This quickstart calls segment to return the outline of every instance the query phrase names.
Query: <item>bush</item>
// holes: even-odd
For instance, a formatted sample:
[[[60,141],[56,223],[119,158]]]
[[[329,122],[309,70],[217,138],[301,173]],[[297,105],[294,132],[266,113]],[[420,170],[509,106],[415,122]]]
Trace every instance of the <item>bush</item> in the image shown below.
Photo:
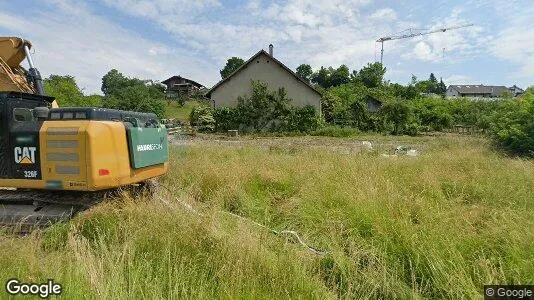
[[[213,116],[213,109],[208,106],[196,106],[191,112],[189,118],[191,126],[197,126],[198,132],[211,132],[215,130],[215,120]]]
[[[240,119],[238,111],[234,108],[226,107],[220,107],[213,110],[213,115],[215,122],[215,130],[218,132],[222,132],[230,130],[234,130],[239,129],[239,121]]]
[[[450,112],[451,102],[443,99],[429,98],[420,98],[409,103],[413,109],[414,114],[421,124],[421,128],[425,131],[441,131],[452,126],[454,122],[454,119]]]
[[[379,117],[379,126],[380,131],[390,133],[395,135],[400,134],[413,134],[417,133],[418,123],[413,113],[412,109],[406,102],[402,101],[396,101],[384,104],[380,110]]]
[[[349,137],[354,136],[358,134],[357,130],[351,127],[343,127],[335,125],[330,125],[319,129],[312,132],[311,131],[311,135],[316,136],[320,136],[341,137]]]
[[[291,99],[287,98],[285,90],[282,88],[274,92],[270,92],[266,84],[252,81],[252,94],[249,96],[238,97],[238,106],[234,108],[226,107],[218,108],[214,110],[213,115],[215,122],[215,129],[218,131],[224,131],[238,129],[242,131],[263,132],[293,132],[308,133],[315,130],[320,127],[322,121],[312,106],[298,107],[294,107],[290,106]]]
[[[295,132],[308,133],[317,129],[318,129],[321,123],[320,117],[317,116],[315,109],[311,106],[306,106],[304,107],[293,107],[289,109],[287,114],[280,125],[275,131]]]
[[[252,81],[252,94],[249,96],[238,97],[238,104],[236,108],[239,113],[238,121],[244,131],[260,132],[265,131],[282,121],[282,119],[290,113],[289,104],[291,100],[287,96],[285,89],[281,88],[274,92],[269,92],[267,84],[257,81]]]
[[[493,118],[490,126],[493,139],[496,143],[510,153],[534,157],[534,117],[534,88],[529,88],[525,94],[517,100],[506,100],[502,102],[500,108]]]
[[[322,99],[322,110],[324,118],[328,123],[350,125],[361,131],[378,131],[397,134],[414,134],[420,131],[441,131],[457,124],[475,126],[480,129],[486,130],[490,127],[491,117],[499,107],[502,100],[477,100],[461,98],[451,99],[418,96],[417,89],[408,97],[406,93],[409,88],[414,86],[408,86],[404,92],[404,86],[393,84],[376,88],[368,88],[356,82],[331,88],[324,93]],[[384,105],[383,112],[378,114],[368,113],[365,101],[368,96],[382,101]],[[400,111],[394,112],[390,109],[402,109],[407,109],[409,118],[404,120],[399,115]],[[402,105],[394,104],[400,100],[404,100]],[[409,98],[414,100],[405,100]]]

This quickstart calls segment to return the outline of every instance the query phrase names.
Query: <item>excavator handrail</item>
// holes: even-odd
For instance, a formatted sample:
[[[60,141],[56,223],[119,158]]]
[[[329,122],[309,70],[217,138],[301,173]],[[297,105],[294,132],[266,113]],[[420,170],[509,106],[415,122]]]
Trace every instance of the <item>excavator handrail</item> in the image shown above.
[[[0,96],[6,95],[5,96],[5,98],[23,100],[29,100],[44,101],[51,104],[55,101],[55,98],[50,96],[35,94],[21,92],[13,91],[0,91]]]

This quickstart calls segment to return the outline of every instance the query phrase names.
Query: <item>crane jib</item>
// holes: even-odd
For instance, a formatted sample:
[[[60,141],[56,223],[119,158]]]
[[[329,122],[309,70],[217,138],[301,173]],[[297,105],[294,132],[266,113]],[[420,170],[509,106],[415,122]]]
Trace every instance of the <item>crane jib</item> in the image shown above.
[[[415,32],[415,29],[410,28],[404,31],[408,31],[411,33],[396,35],[394,35],[382,37],[376,40],[376,42],[380,42],[381,44],[381,57],[380,61],[381,65],[383,62],[384,46],[384,42],[386,41],[403,39],[410,38],[427,35],[439,32],[445,32],[451,30],[469,27],[474,26],[474,24],[466,24],[464,25],[454,26],[446,28],[442,28],[434,30],[430,30]]]

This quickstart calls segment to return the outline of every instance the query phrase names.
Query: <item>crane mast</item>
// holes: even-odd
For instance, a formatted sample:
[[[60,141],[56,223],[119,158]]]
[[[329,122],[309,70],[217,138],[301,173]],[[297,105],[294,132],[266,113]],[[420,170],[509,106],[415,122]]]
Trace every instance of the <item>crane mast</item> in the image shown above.
[[[386,36],[382,37],[375,41],[381,43],[381,56],[380,63],[383,64],[384,46],[384,42],[394,40],[410,38],[427,35],[440,32],[445,32],[451,30],[468,27],[475,25],[473,24],[464,24],[466,25],[461,25],[438,29],[426,31],[418,31],[415,29],[410,28],[402,32],[406,32],[408,33]]]

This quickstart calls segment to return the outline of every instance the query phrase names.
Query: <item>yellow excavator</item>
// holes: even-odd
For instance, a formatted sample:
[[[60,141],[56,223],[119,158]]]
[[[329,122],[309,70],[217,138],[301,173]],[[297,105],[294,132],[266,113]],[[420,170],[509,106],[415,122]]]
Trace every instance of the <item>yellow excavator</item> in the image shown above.
[[[54,98],[45,95],[40,73],[35,67],[30,52],[32,45],[29,41],[15,37],[0,37],[0,227],[18,224],[25,227],[44,226],[56,221],[70,218],[77,212],[95,204],[108,192],[123,187],[144,185],[152,179],[167,173],[168,147],[167,131],[154,114],[99,108],[78,107],[59,108]],[[29,66],[28,71],[20,65],[26,59]]]

